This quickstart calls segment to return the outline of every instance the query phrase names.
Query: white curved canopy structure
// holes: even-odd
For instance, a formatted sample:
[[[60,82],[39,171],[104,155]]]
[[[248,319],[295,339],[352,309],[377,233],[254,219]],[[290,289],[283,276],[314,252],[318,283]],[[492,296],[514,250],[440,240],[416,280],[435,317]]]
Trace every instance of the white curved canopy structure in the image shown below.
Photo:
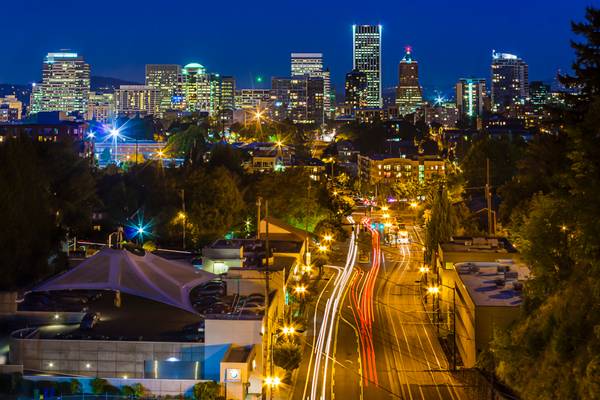
[[[142,297],[196,313],[190,302],[189,295],[191,289],[204,282],[214,279],[216,275],[203,271],[194,269],[190,264],[165,259],[147,252],[143,256],[137,255],[127,250],[121,250],[105,248],[76,267],[43,283],[31,291],[38,292],[65,290],[111,290]]]

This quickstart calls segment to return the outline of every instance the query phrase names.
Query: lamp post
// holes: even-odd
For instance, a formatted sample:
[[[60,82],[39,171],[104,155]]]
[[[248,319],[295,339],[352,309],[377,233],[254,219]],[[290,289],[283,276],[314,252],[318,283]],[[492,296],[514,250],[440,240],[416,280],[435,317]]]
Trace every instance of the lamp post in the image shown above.
[[[453,306],[452,339],[453,340],[452,353],[452,367],[455,371],[457,362],[456,357],[456,300],[456,284],[452,287],[443,284],[439,284],[439,285],[427,287],[427,292],[433,296],[432,311],[435,311],[434,317],[437,328],[437,333],[439,338],[440,315],[440,303],[439,296],[441,288],[452,289],[453,293],[453,300],[452,298]],[[435,307],[435,301],[437,297],[437,307]]]

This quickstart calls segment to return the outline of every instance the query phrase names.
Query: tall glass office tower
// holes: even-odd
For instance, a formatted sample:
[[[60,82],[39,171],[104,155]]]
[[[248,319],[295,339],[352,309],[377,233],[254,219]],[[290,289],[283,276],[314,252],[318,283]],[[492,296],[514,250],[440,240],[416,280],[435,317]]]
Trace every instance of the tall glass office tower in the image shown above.
[[[381,75],[382,77],[381,64],[381,41],[382,25],[353,25],[353,69],[365,73],[367,78],[366,99],[366,103],[367,107],[383,108],[382,88]]]
[[[90,66],[85,62],[83,58],[76,53],[64,51],[62,52],[48,53],[43,62],[42,77],[42,83],[34,88],[35,93],[32,96],[31,112],[36,113],[42,111],[63,111],[67,113],[76,112],[83,114],[87,112],[89,98],[90,84]]]

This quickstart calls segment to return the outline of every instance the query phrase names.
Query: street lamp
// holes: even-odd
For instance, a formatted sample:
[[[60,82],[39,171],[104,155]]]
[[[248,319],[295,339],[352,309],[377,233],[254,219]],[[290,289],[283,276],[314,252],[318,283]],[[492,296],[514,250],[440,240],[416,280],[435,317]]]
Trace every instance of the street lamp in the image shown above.
[[[300,286],[296,286],[294,289],[295,293],[299,294],[303,294],[306,293],[307,289],[305,286],[301,285]]]
[[[118,140],[120,136],[120,132],[118,128],[112,127],[109,131],[109,136],[112,140],[113,144],[113,156],[115,164],[116,165],[118,165],[117,155],[118,147]]]
[[[274,377],[272,377],[269,376],[265,378],[265,385],[272,387],[277,387],[281,382],[280,378],[276,376]]]
[[[323,236],[323,240],[326,242],[331,242],[333,240],[333,236],[329,234],[327,234]]]
[[[286,326],[282,328],[282,333],[287,336],[292,335],[295,333],[295,328],[291,326],[290,327]]]
[[[429,294],[436,295],[438,294],[440,290],[438,286],[431,286],[427,288],[427,291]]]

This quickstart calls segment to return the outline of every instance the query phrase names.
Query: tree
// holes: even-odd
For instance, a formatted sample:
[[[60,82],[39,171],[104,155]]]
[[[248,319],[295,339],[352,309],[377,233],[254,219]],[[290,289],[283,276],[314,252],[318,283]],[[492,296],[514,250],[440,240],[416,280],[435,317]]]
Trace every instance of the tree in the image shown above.
[[[242,156],[241,152],[230,145],[226,143],[217,143],[212,148],[210,154],[210,158],[207,166],[211,169],[219,167],[224,167],[230,171],[240,175],[243,173],[242,165]]]
[[[106,379],[98,378],[94,378],[90,383],[91,388],[93,394],[103,394],[105,390],[105,387],[109,385],[108,381]]]
[[[188,211],[188,221],[194,242],[198,245],[211,241],[223,236],[227,232],[239,221],[245,206],[242,196],[235,178],[229,170],[219,167],[214,170],[208,172],[204,170],[193,170],[185,177],[185,186],[186,200],[189,204]]]
[[[521,159],[524,147],[524,142],[520,139],[504,137],[497,139],[488,136],[484,136],[473,143],[461,163],[461,167],[468,187],[481,187],[485,185],[486,181],[486,159],[490,159],[490,179],[493,186],[498,187],[509,181],[517,173],[517,161]]]
[[[284,369],[289,374],[294,370],[298,368],[301,362],[302,358],[302,354],[301,350],[300,345],[289,341],[285,341],[282,343],[276,345],[274,349],[273,360],[276,365]]]
[[[598,131],[600,122],[600,9],[588,8],[585,22],[572,24],[574,32],[585,37],[586,42],[573,42],[576,56],[574,75],[562,78],[565,83],[581,89],[581,96],[568,96],[568,107],[563,114],[562,129],[556,142],[550,142],[549,151],[539,153],[542,169],[521,170],[516,187],[522,189],[522,199],[516,198],[513,203],[522,204],[511,212],[511,225],[524,260],[532,267],[533,277],[526,284],[522,318],[509,331],[500,333],[491,348],[498,362],[493,365],[498,376],[517,390],[523,399],[597,399],[600,382],[598,371],[600,348],[600,231],[600,154]],[[555,165],[552,157],[560,156],[560,147],[566,156]]]
[[[193,394],[195,399],[200,400],[218,400],[220,397],[220,385],[212,380],[207,382],[199,382],[194,385],[193,390]]]
[[[169,138],[165,151],[170,154],[180,155],[184,157],[186,165],[202,165],[202,156],[206,150],[206,146],[208,135],[208,131],[206,125],[195,125],[193,124],[188,126],[185,130],[176,133]]]
[[[432,263],[439,244],[450,240],[458,224],[458,222],[451,204],[446,190],[444,185],[439,185],[432,198],[432,205],[430,213],[430,218],[426,225],[426,250],[425,257],[426,261]]]
[[[54,160],[50,159],[48,163],[40,155],[40,147],[47,143],[34,143],[30,139],[23,137],[4,141],[0,147],[0,216],[3,226],[0,230],[0,253],[2,257],[0,265],[3,278],[0,282],[0,288],[11,289],[27,284],[29,285],[50,274],[65,267],[64,260],[60,256],[59,246],[68,223],[75,223],[74,229],[79,228],[78,222],[72,220],[78,213],[73,207],[79,202],[58,188],[59,181],[70,187],[72,180],[64,176],[71,176],[75,181],[79,178],[70,174],[76,171],[66,167],[62,169],[57,177],[51,176],[48,172],[60,170],[54,165],[50,165]],[[62,201],[72,201],[71,205],[64,207]]]

